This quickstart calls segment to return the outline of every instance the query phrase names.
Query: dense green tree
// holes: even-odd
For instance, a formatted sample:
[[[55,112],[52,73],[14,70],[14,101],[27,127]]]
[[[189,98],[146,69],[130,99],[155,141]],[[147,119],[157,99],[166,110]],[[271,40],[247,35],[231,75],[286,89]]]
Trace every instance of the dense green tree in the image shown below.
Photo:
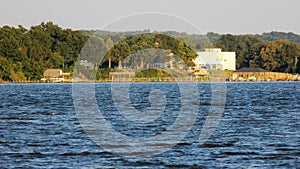
[[[9,76],[10,80],[15,82],[24,81],[26,80],[26,78],[23,72],[22,71],[22,63],[20,62],[15,62],[17,63],[13,63],[9,65],[9,74],[10,74]]]
[[[219,40],[221,36],[221,35],[218,34],[213,32],[208,32],[207,35],[206,35],[209,40],[213,43],[217,43]]]
[[[141,50],[149,49],[154,48],[159,49],[163,49],[171,52],[179,57],[188,65],[193,65],[192,59],[196,58],[197,54],[189,47],[183,42],[176,39],[170,36],[161,34],[143,34],[139,35],[131,36],[121,41],[114,45],[114,47],[108,52],[109,54],[110,55],[114,56],[114,61],[118,63],[119,66],[127,57]],[[105,56],[107,58],[110,56]]]
[[[0,55],[0,73],[1,77],[0,77],[1,79],[6,81],[11,80],[10,78],[9,65],[11,64],[7,58],[5,57],[1,57]]]
[[[8,27],[9,26],[5,26],[1,28],[0,29],[0,55],[17,61],[21,61],[25,56],[26,58],[26,48],[24,44],[24,42],[25,38],[23,34],[27,31],[22,28],[23,27],[18,28]]]
[[[251,35],[242,35],[244,36],[239,36],[237,39],[236,49],[235,49],[237,57],[236,58],[236,64],[238,68],[247,67],[259,67],[261,66],[259,60],[257,60],[259,56],[259,52],[263,46],[264,44],[264,42],[259,38],[255,36]]]
[[[36,26],[33,26],[28,30],[21,26],[17,28],[6,26],[0,27],[0,57],[1,55],[0,64],[0,78],[7,81],[22,81],[26,79],[29,80],[37,80],[41,78],[45,69],[50,68],[62,68],[68,71],[72,71],[74,64],[81,49],[88,37],[88,36],[79,31],[74,31],[70,29],[63,29],[49,21],[48,23],[42,23]]]
[[[238,37],[235,35],[227,34],[225,35],[221,35],[220,39],[219,40],[215,45],[215,47],[218,47],[223,49],[223,51],[236,51],[237,47]]]
[[[294,43],[288,41],[282,40],[277,40],[279,41],[272,42],[268,42],[262,49],[260,53],[263,61],[263,67],[268,70],[272,71],[281,72],[292,73],[297,71],[297,67],[300,53],[299,46],[298,46]]]

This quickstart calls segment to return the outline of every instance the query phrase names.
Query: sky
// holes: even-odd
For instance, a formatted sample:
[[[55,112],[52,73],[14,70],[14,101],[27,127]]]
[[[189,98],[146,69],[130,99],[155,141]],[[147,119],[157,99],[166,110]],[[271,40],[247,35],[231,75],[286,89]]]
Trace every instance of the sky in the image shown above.
[[[199,33],[214,32],[222,34],[228,33],[235,34],[260,34],[264,32],[276,31],[300,33],[300,1],[298,0],[199,0],[102,0],[1,0],[0,13],[0,26],[8,25],[13,26],[22,25],[27,28],[31,26],[40,24],[42,22],[50,21],[64,28],[79,29],[97,29],[115,31],[142,30],[147,29],[160,31],[161,30],[172,30],[191,33]]]

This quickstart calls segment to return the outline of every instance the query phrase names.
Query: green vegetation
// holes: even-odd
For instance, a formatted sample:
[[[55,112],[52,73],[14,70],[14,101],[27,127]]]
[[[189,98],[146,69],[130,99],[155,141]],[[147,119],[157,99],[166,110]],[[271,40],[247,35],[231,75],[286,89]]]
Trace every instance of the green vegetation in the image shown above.
[[[166,51],[169,51],[178,56],[188,65],[190,66],[194,65],[192,60],[197,57],[197,55],[191,48],[181,41],[173,37],[162,34],[140,34],[138,35],[134,35],[127,38],[126,39],[119,42],[110,49],[107,54],[107,60],[112,57],[112,61],[117,62],[117,63],[123,61],[129,56],[141,50],[152,49],[156,48],[158,49],[162,49]],[[148,53],[147,55],[154,55],[149,53]],[[145,54],[139,54],[141,55],[145,55]],[[147,51],[150,52],[152,51]]]
[[[273,31],[269,33],[263,33],[263,34],[258,37],[260,37],[265,41],[267,42],[279,40],[285,40],[293,42],[300,44],[300,36],[291,32],[287,33],[281,32],[277,32]]]
[[[288,73],[300,73],[300,62],[297,61],[300,59],[300,45],[296,43],[285,40],[278,40],[270,42],[264,42],[260,37],[253,35],[245,35],[239,36],[227,34],[221,36],[219,40],[215,45],[215,47],[219,47],[226,51],[235,51],[237,56],[236,57],[236,65],[238,69],[245,67],[258,68],[262,68],[270,71]]]
[[[142,72],[137,73],[136,77],[138,78],[149,77],[171,77],[171,75],[164,71],[160,69],[155,69],[149,68],[151,69],[147,69],[140,71]]]
[[[79,31],[74,31],[70,29],[63,29],[56,25],[50,22],[47,23],[41,23],[40,25],[32,27],[28,30],[21,26],[17,28],[6,26],[0,28],[0,79],[7,81],[28,81],[39,80],[43,75],[46,68],[60,68],[67,72],[72,70],[77,57],[88,36]]]
[[[100,49],[95,48],[95,51],[80,51],[89,39],[90,45],[96,46],[100,43],[103,48],[110,49],[100,64],[95,55],[91,54],[86,58],[88,62],[93,63],[95,68],[100,67],[96,75],[97,79],[102,78],[108,78],[108,74],[121,62],[125,61],[129,56],[129,61],[133,63],[138,62],[137,56],[133,55],[136,51],[151,48],[162,49],[166,51],[170,51],[181,58],[188,65],[192,65],[192,59],[196,57],[195,51],[199,51],[209,47],[220,47],[224,51],[235,51],[237,54],[237,68],[247,67],[258,68],[263,68],[270,71],[293,73],[300,73],[300,36],[292,33],[273,32],[260,35],[233,35],[229,34],[223,35],[211,32],[205,36],[201,35],[190,35],[186,33],[181,33],[173,31],[163,32],[152,32],[148,30],[132,32],[128,32],[90,31],[76,31],[69,29],[63,29],[51,22],[47,22],[27,29],[22,26],[14,27],[4,26],[0,28],[0,81],[33,81],[38,80],[43,76],[43,72],[49,68],[60,68],[65,72],[72,72],[79,54],[92,53],[97,53]],[[147,77],[151,74],[164,74],[161,72],[153,72],[150,70],[137,75]],[[85,70],[87,74],[93,73],[93,70]],[[157,53],[151,51],[146,51],[153,55]]]

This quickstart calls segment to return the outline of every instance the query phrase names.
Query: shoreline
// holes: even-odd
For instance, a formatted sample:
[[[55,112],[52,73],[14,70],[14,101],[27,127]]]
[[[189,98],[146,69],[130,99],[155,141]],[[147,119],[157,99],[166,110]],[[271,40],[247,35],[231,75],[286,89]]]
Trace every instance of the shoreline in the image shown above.
[[[84,81],[58,82],[41,82],[37,81],[15,82],[4,81],[0,82],[0,84],[61,84],[80,83],[217,83],[221,82],[230,83],[266,83],[285,82],[300,82],[299,80],[280,80],[262,81],[226,81],[228,80],[220,81],[199,81],[196,80],[192,81]]]

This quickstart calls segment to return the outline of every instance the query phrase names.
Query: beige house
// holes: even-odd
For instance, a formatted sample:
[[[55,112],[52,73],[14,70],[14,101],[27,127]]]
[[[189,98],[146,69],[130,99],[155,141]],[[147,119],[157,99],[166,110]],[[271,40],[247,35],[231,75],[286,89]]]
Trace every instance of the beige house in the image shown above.
[[[41,81],[46,82],[69,82],[70,80],[70,73],[62,73],[64,72],[60,69],[48,69],[44,72],[44,76],[41,80]]]

